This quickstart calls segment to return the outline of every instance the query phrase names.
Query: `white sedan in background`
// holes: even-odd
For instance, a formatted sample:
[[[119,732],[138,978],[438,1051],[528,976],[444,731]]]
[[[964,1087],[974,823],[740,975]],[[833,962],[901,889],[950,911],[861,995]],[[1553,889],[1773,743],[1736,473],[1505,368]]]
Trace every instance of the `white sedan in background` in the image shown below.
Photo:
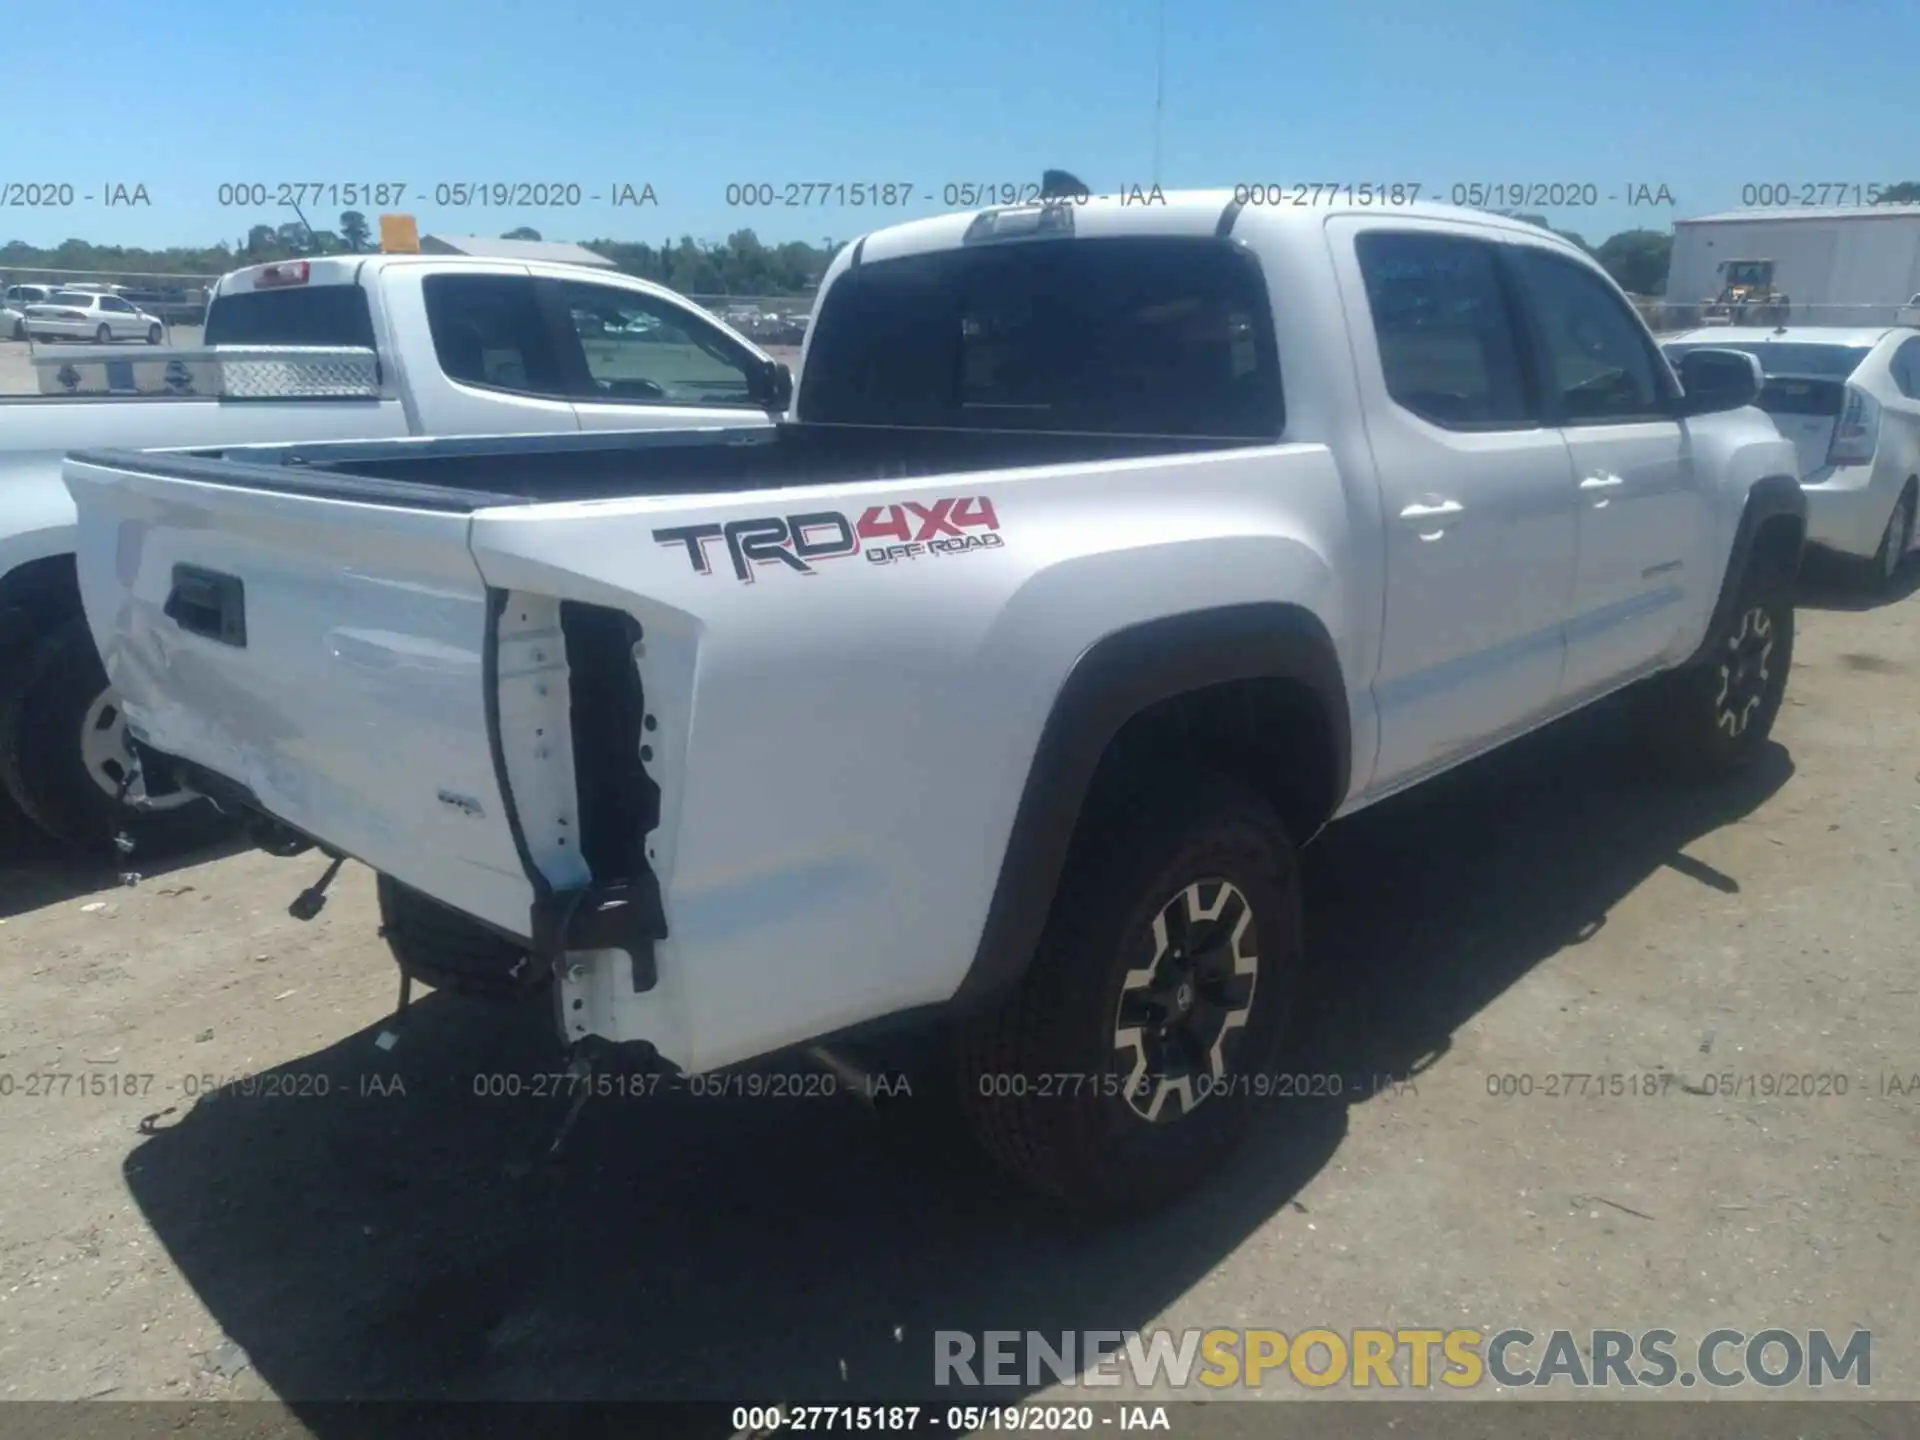
[[[1863,587],[1886,591],[1915,540],[1916,505],[1920,503],[1920,333],[1909,327],[1854,328],[1802,326],[1774,328],[1716,327],[1664,338],[1661,346],[1672,363],[1693,348],[1733,348],[1756,355],[1767,381],[1756,403],[1772,416],[1780,433],[1797,444],[1801,484],[1808,503],[1808,543],[1851,560]]]
[[[152,345],[161,344],[166,330],[161,320],[115,295],[86,291],[63,290],[53,293],[46,301],[25,307],[25,327],[34,340],[64,339],[105,343],[126,339],[141,339]]]

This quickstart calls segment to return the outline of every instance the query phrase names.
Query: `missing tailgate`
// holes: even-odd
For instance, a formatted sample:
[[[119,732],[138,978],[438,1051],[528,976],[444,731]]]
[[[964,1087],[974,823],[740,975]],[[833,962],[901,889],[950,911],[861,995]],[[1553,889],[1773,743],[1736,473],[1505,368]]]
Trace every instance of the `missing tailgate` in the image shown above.
[[[573,767],[577,797],[579,852],[592,876],[587,887],[543,895],[535,908],[536,950],[558,959],[571,950],[622,949],[631,955],[633,991],[651,990],[658,979],[653,944],[667,933],[658,885],[646,857],[646,836],[658,825],[661,792],[645,766],[652,755],[638,653],[643,631],[638,621],[622,611],[566,600],[558,606],[566,654]]]

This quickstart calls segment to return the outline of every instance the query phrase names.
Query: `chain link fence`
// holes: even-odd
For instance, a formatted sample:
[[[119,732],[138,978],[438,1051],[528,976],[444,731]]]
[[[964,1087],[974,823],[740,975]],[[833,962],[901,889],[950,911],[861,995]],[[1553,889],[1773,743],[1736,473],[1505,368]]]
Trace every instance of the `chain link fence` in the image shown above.
[[[1869,328],[1897,325],[1920,325],[1920,294],[1902,303],[1901,299],[1879,304],[1794,302],[1790,297],[1777,301],[1755,300],[1729,305],[1706,301],[1684,302],[1655,297],[1633,297],[1635,305],[1651,329],[1662,335],[1704,327],[1723,326],[1765,327],[1794,326]]]
[[[748,338],[768,348],[797,347],[802,343],[815,296],[810,292],[804,294],[775,296],[688,294],[686,298],[705,309]]]

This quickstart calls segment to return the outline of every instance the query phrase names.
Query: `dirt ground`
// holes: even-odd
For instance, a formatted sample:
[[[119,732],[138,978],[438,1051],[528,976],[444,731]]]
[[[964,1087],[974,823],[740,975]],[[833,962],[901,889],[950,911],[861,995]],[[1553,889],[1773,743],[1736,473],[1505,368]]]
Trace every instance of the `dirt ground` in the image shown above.
[[[349,866],[322,916],[304,925],[284,912],[322,862],[237,851],[151,869],[137,885],[49,859],[17,823],[8,828],[0,890],[0,1074],[0,1395],[10,1398],[640,1397],[858,1400],[928,1393],[934,1329],[1306,1326],[1667,1327],[1694,1341],[1714,1327],[1871,1329],[1875,1398],[1920,1398],[1920,1230],[1915,1191],[1920,1094],[1886,1095],[1884,1077],[1920,1073],[1920,983],[1914,946],[1920,791],[1920,598],[1863,608],[1824,584],[1808,590],[1789,700],[1764,765],[1728,790],[1688,790],[1648,772],[1613,708],[1595,711],[1333,828],[1307,853],[1315,979],[1297,1069],[1345,1076],[1342,1099],[1272,1103],[1231,1171],[1170,1215],[1105,1231],[1072,1229],[1035,1212],[985,1170],[931,1099],[884,1121],[842,1100],[607,1100],[588,1105],[561,1162],[541,1160],[559,1115],[552,1100],[481,1098],[485,1075],[554,1069],[546,1017],[424,994],[391,1050],[379,1041],[396,994],[364,870]],[[1502,1077],[1653,1072],[1681,1080],[1658,1096],[1496,1097]],[[1845,1075],[1847,1094],[1817,1098],[1705,1095],[1706,1076]],[[32,1074],[74,1077],[30,1095]]]

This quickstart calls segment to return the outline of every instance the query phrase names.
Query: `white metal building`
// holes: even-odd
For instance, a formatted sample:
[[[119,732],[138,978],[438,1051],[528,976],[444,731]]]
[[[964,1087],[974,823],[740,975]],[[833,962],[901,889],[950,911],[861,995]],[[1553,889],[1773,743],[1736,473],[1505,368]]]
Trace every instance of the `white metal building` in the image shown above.
[[[1665,295],[1668,305],[1695,305],[1718,293],[1721,281],[1717,268],[1722,261],[1771,259],[1776,263],[1774,286],[1790,298],[1792,323],[1866,325],[1895,322],[1899,308],[1920,292],[1920,204],[1736,211],[1677,221]]]

